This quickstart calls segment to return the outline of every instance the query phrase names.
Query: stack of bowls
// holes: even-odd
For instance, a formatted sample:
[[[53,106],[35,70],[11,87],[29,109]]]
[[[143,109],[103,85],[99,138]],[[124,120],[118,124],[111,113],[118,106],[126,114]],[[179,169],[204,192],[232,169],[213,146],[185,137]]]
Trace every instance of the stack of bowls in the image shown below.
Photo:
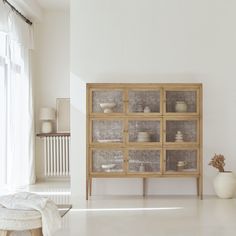
[[[147,132],[138,132],[138,136],[137,141],[140,142],[150,142],[150,134]]]

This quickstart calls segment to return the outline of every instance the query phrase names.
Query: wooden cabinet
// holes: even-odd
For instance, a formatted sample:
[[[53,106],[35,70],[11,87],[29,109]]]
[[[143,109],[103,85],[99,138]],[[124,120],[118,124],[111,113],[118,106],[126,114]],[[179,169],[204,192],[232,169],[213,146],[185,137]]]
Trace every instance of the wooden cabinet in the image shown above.
[[[202,84],[126,84],[87,84],[87,197],[91,195],[93,178],[133,177],[138,178],[143,178],[144,182],[149,177],[196,177],[197,193],[202,198]]]

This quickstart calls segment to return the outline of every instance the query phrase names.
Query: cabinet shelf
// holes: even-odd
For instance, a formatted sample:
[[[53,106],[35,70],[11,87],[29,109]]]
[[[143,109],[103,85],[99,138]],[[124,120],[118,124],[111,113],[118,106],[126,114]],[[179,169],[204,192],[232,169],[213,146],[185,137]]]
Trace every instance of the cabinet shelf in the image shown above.
[[[87,197],[92,188],[91,184],[93,178],[136,177],[140,178],[157,177],[193,177],[197,179],[197,187],[198,195],[202,196],[202,84],[87,84],[87,100],[88,104],[87,108],[87,147],[88,151],[87,160],[88,164],[87,187]]]

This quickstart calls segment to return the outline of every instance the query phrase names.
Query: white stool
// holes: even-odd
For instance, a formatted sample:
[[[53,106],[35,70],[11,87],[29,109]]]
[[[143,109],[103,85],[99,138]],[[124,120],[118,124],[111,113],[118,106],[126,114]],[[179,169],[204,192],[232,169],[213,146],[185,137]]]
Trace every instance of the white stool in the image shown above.
[[[31,235],[32,236],[42,236],[42,223],[41,216],[40,212],[32,210],[22,210],[8,209],[1,206],[0,207],[0,236],[9,236],[9,234],[13,231],[30,231]]]

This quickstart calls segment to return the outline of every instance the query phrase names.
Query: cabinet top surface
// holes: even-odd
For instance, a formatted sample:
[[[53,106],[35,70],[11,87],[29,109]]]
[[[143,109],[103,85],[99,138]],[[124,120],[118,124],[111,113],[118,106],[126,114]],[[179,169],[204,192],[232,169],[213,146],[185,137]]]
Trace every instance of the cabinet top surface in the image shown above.
[[[178,88],[191,87],[200,88],[202,87],[202,83],[87,83],[87,87],[90,88],[102,88],[106,87],[117,88],[138,88],[147,87],[151,89],[151,88],[160,87],[172,88],[173,87]]]

